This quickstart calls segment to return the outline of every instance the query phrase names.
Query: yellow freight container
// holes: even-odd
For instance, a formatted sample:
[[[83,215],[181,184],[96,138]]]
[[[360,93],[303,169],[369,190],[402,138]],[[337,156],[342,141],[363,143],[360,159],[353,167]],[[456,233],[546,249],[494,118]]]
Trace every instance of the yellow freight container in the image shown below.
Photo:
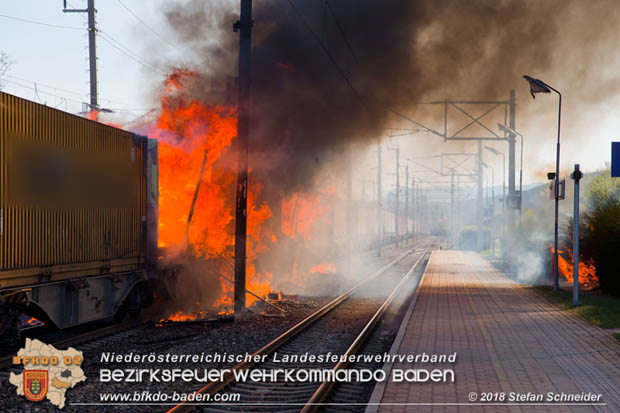
[[[140,268],[145,261],[144,226],[146,215],[145,180],[142,144],[132,133],[0,92],[0,140],[1,144],[0,177],[0,287],[63,279],[76,274],[98,274]]]
[[[37,301],[37,286],[67,284],[67,280],[110,275],[135,274],[145,269],[147,234],[147,156],[149,145],[147,139],[126,131],[0,92],[0,300],[20,288],[32,292],[31,300]],[[114,312],[126,291],[118,297],[110,298],[108,293],[101,292],[101,307],[109,307],[104,313]],[[67,323],[61,318],[79,308],[75,308],[55,316],[59,325],[75,324],[82,316],[71,316],[77,321]],[[126,283],[112,280],[112,291]],[[90,287],[83,287],[85,295],[92,298]],[[78,290],[84,286],[74,284],[72,288]]]

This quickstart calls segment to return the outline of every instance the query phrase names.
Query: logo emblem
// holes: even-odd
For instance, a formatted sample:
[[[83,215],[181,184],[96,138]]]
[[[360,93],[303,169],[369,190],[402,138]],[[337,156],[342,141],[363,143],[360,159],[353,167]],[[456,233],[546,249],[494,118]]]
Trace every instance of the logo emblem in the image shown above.
[[[44,399],[48,392],[48,370],[23,370],[23,388],[25,397],[29,400],[34,401],[40,401]]]

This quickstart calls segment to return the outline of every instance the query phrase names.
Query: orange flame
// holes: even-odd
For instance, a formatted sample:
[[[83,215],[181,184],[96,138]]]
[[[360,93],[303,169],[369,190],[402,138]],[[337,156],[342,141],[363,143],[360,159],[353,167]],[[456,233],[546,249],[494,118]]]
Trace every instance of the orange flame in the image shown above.
[[[26,322],[27,325],[34,325],[45,324],[41,322],[41,321],[34,317],[30,317]]]
[[[310,268],[309,272],[311,273],[328,274],[334,274],[336,271],[336,267],[334,263],[322,263],[320,264],[315,266],[311,268]]]
[[[579,260],[578,279],[580,285],[584,286],[588,290],[597,288],[599,284],[598,276],[596,274],[596,268],[593,261],[591,259],[587,260]],[[569,283],[573,283],[573,256],[572,249],[568,248],[567,247],[566,252],[568,259],[565,258],[561,255],[565,252],[559,249],[558,260],[558,264],[559,272]],[[550,248],[551,254],[554,254],[555,248],[550,243]]]
[[[189,213],[205,156],[204,169],[187,239],[192,254],[206,260],[220,258],[228,265],[221,264],[217,269],[220,273],[230,276],[234,239],[232,226],[234,222],[235,173],[226,155],[237,133],[236,124],[236,108],[209,104],[185,96],[185,82],[197,74],[186,70],[176,70],[166,80],[161,101],[161,113],[156,123],[148,132],[149,136],[158,139],[159,183],[159,232],[158,245],[174,252],[180,252],[186,248],[186,230]],[[258,273],[255,266],[256,254],[267,250],[267,241],[272,239],[272,234],[267,234],[261,225],[272,216],[268,206],[257,201],[262,187],[254,182],[248,193],[248,203],[247,288],[257,294],[265,294],[272,289],[269,285],[272,275]],[[219,278],[222,293],[214,304],[219,307],[231,306],[232,285],[223,278]],[[173,314],[173,318],[192,317],[181,312]],[[250,304],[256,299],[248,294],[246,303]]]
[[[100,111],[96,109],[91,109],[88,113],[87,115],[88,119],[99,122],[99,117]],[[108,125],[119,129],[123,129],[122,125],[116,123],[106,122],[104,123]]]
[[[166,248],[167,254],[175,254],[186,251],[199,259],[209,261],[209,268],[231,279],[234,246],[235,164],[232,150],[237,131],[237,113],[235,107],[213,105],[190,97],[188,83],[198,76],[194,71],[176,69],[164,83],[161,99],[161,113],[156,122],[145,133],[159,141],[159,246]],[[254,178],[248,190],[247,253],[246,284],[248,290],[262,298],[274,290],[272,273],[256,269],[258,255],[267,251],[279,239],[265,223],[272,215],[271,209],[261,201],[262,186]],[[319,226],[333,219],[331,215],[337,192],[336,187],[331,186],[321,193],[295,193],[283,199],[281,230],[286,238],[306,241],[318,232]],[[219,277],[220,294],[213,304],[220,309],[232,307],[232,284],[224,278]],[[186,313],[179,310],[167,319],[174,321],[192,320],[201,317],[202,311]],[[186,232],[188,218],[203,163],[204,168],[189,230]],[[330,262],[312,268],[310,272],[335,273],[336,267]],[[290,279],[298,281],[297,264],[293,263]],[[247,293],[246,300],[248,306],[258,299]]]
[[[304,240],[310,239],[318,224],[331,213],[334,194],[329,192],[327,194],[295,193],[286,198],[282,202],[282,232],[293,240],[299,237]]]
[[[192,313],[185,313],[180,310],[165,318],[163,318],[159,321],[171,321],[175,322],[194,321],[200,318],[201,319],[206,317],[206,312]]]

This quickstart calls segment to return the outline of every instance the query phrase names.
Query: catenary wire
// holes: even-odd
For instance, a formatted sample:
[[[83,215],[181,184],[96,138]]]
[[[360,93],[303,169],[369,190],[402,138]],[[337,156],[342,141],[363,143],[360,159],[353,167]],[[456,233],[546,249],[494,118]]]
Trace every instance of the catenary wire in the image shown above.
[[[138,20],[141,24],[162,41],[174,48],[180,52],[185,53],[186,51],[180,48],[171,42],[161,35],[156,31],[141,18],[126,5],[121,0],[117,0],[120,5],[129,13]]]
[[[83,28],[70,26],[59,25],[42,22],[26,19],[21,18],[13,16],[6,15],[4,14],[0,14],[0,17],[31,24],[55,28],[75,30],[83,30]]]

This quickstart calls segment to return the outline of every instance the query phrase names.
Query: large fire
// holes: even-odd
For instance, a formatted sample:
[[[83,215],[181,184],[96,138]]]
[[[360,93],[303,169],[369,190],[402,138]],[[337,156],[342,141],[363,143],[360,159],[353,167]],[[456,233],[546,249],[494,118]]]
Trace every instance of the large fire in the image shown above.
[[[579,264],[578,275],[579,284],[588,290],[597,288],[599,284],[598,278],[596,274],[596,268],[592,260],[580,260]],[[563,256],[564,251],[559,250],[558,259],[558,266],[560,274],[570,283],[574,281],[573,274],[573,260],[572,249],[566,249],[566,254],[568,255],[568,259]],[[550,247],[551,255],[553,255],[555,250],[551,244]]]
[[[198,261],[209,264],[198,269],[217,276],[221,294],[209,304],[195,303],[186,311],[177,311],[167,317],[167,321],[187,321],[207,317],[204,308],[217,307],[222,315],[233,305],[232,292],[234,237],[235,155],[233,146],[237,131],[236,107],[210,104],[191,97],[189,82],[198,78],[197,73],[183,69],[176,69],[165,80],[160,99],[161,111],[155,122],[142,131],[158,141],[159,203],[158,246],[166,250],[163,258],[182,257],[193,266]],[[273,273],[257,267],[258,254],[268,252],[272,244],[280,242],[272,226],[264,225],[272,216],[271,208],[261,200],[262,185],[253,179],[248,191],[247,252],[246,285],[251,294],[246,294],[246,302],[249,306],[258,299],[253,294],[266,298],[273,289]],[[334,225],[333,206],[336,200],[336,187],[330,186],[320,192],[297,192],[284,197],[281,202],[281,222],[276,225],[283,238],[297,243],[309,241],[319,230],[321,225]],[[288,283],[301,284],[297,261],[293,260],[290,270],[284,270]],[[309,273],[336,273],[335,263],[323,263],[310,268]],[[100,110],[93,109],[85,115],[91,120],[99,121]],[[292,65],[281,65],[282,69],[293,70]],[[120,125],[107,123],[116,128]]]
[[[196,75],[192,72],[177,70],[168,78],[161,99],[161,113],[156,123],[147,133],[159,141],[159,234],[158,245],[175,254],[188,253],[205,260],[214,260],[213,271],[224,276],[220,277],[222,295],[215,301],[215,306],[228,306],[232,304],[231,296],[232,286],[228,280],[232,275],[231,260],[234,243],[232,226],[234,222],[234,195],[235,173],[228,155],[236,135],[236,108],[207,104],[196,99],[188,98],[185,93],[185,81]],[[257,272],[255,266],[256,255],[267,248],[264,239],[271,240],[273,234],[265,234],[261,226],[272,214],[267,204],[259,204],[260,185],[253,184],[248,194],[248,249],[247,288],[260,296],[270,291],[270,275]],[[190,223],[187,222],[202,168],[203,172]],[[251,304],[256,298],[247,294],[247,302]]]

